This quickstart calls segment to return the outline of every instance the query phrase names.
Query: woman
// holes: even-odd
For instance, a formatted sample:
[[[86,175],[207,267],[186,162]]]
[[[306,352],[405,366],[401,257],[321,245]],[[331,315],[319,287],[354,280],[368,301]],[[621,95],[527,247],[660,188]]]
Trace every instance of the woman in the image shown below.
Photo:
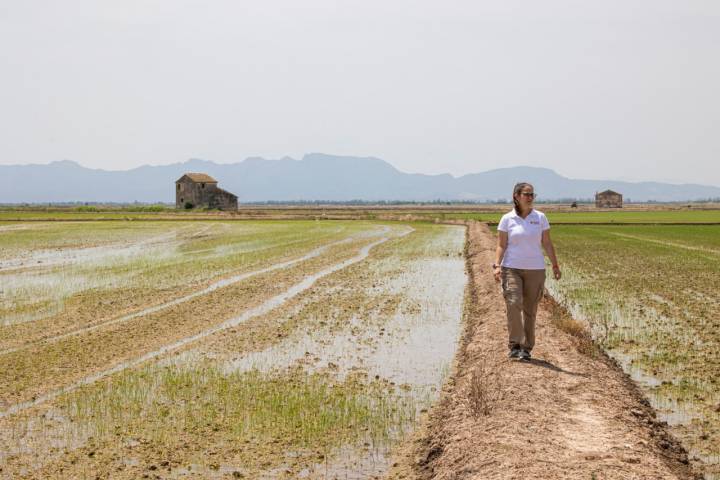
[[[550,259],[555,280],[561,279],[561,273],[550,236],[548,220],[543,213],[532,208],[535,195],[533,186],[528,183],[517,183],[513,190],[514,209],[503,216],[498,226],[498,240],[495,263],[492,265],[496,281],[502,280],[502,287],[507,309],[507,320],[509,339],[510,358],[518,358],[522,360],[531,360],[531,351],[535,342],[535,319],[538,303],[543,294],[545,277],[545,263],[541,245]]]

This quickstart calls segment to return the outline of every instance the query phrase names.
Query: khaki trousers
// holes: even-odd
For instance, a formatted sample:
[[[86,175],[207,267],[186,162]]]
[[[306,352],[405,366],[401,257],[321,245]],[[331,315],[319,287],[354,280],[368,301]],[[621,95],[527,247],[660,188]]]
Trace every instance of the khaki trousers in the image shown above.
[[[545,270],[531,270],[502,267],[502,288],[507,310],[507,322],[509,338],[508,348],[521,348],[531,351],[535,343],[535,322],[537,307],[544,290]]]

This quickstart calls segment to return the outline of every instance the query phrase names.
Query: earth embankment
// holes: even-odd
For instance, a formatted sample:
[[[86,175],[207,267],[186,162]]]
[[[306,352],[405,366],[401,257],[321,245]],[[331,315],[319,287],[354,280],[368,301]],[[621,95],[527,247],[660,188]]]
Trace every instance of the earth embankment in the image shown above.
[[[491,272],[495,243],[494,236],[485,224],[473,223],[469,225],[466,250],[470,283],[468,287],[464,329],[451,377],[444,388],[441,397],[414,436],[398,454],[388,477],[394,479],[632,479],[681,479],[698,478],[688,465],[687,454],[667,432],[665,425],[656,421],[654,413],[637,388],[614,362],[587,341],[560,328],[563,311],[548,298],[539,307],[537,323],[537,344],[530,362],[510,361],[507,356],[504,300]]]

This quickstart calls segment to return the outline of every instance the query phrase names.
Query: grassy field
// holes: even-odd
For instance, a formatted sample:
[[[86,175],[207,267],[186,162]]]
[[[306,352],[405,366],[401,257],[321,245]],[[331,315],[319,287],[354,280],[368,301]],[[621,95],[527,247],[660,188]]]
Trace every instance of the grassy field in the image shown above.
[[[343,476],[349,472],[382,473],[393,447],[412,429],[420,412],[433,401],[448,370],[460,330],[465,284],[462,227],[429,224],[315,221],[277,222],[64,222],[8,224],[0,233],[0,276],[3,280],[0,358],[7,367],[0,374],[0,475],[64,478],[102,477],[137,478],[147,475],[254,478],[264,474],[279,478]]]
[[[708,463],[707,473],[711,479],[720,474],[720,359],[718,353],[720,341],[720,226],[558,226],[553,229],[553,239],[564,267],[564,278],[559,282],[548,282],[551,292],[569,306],[574,315],[589,321],[596,337],[645,388],[654,405],[690,449],[691,455]]]
[[[552,208],[545,210],[543,205],[538,205],[537,209],[546,213],[551,224],[566,223],[570,224],[603,223],[636,223],[640,224],[651,223],[665,224],[680,223],[720,223],[720,210],[646,210],[638,211],[616,210],[590,211],[586,210],[572,211],[559,211]],[[442,213],[438,214],[428,213],[421,214],[446,220],[474,220],[491,223],[497,223],[505,212],[486,212]],[[508,205],[507,212],[511,209]]]
[[[491,205],[453,205],[353,206],[332,205],[311,207],[301,206],[242,206],[238,212],[200,211],[184,211],[167,208],[156,211],[139,211],[132,209],[110,208],[91,210],[80,208],[29,208],[0,209],[0,228],[3,222],[24,221],[40,221],[143,220],[190,221],[194,220],[287,219],[309,219],[424,220],[475,220],[492,223],[497,223],[502,215],[511,209],[511,205],[495,204]],[[703,223],[720,224],[720,204],[671,205],[629,205],[622,209],[610,209],[598,210],[585,204],[574,210],[566,205],[540,204],[536,208],[546,213],[552,223],[658,223],[662,224],[683,223]]]

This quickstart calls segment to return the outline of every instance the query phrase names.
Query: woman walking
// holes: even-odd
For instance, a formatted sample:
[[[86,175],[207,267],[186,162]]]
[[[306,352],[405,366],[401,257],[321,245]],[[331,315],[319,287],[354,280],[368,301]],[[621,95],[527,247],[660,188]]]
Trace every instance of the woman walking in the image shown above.
[[[513,190],[514,209],[504,215],[498,225],[498,240],[495,262],[492,267],[496,281],[502,281],[502,289],[506,304],[509,340],[510,358],[518,358],[522,360],[530,360],[531,352],[535,342],[535,319],[538,303],[543,294],[545,277],[545,263],[541,246],[551,261],[554,278],[560,280],[561,273],[549,232],[550,227],[546,216],[532,207],[535,196],[533,185],[526,183],[517,183]]]

